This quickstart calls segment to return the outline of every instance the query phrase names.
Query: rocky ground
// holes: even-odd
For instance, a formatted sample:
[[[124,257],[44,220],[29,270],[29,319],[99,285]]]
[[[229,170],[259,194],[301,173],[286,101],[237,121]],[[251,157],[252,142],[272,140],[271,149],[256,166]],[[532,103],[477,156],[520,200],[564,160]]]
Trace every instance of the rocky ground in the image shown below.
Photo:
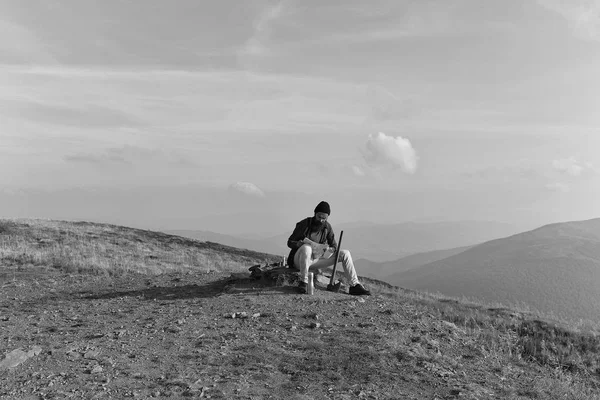
[[[134,274],[113,278],[45,271],[41,273],[13,274],[2,283],[0,305],[0,399],[203,398],[224,399],[448,399],[539,398],[547,371],[526,361],[505,363],[498,353],[484,347],[478,333],[432,316],[423,306],[376,292],[372,297],[355,297],[318,288],[314,296],[295,294],[293,287],[273,287],[239,275],[234,280],[229,273],[179,273],[150,276]]]

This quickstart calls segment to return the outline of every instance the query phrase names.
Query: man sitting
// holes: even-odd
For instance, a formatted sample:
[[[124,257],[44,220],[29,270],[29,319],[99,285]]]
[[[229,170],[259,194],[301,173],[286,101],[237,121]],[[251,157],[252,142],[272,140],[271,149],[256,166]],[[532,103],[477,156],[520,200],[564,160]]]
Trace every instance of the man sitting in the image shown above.
[[[337,247],[333,230],[330,224],[327,220],[331,212],[329,204],[322,200],[315,208],[313,217],[308,217],[297,223],[295,228],[288,240],[287,245],[291,250],[288,257],[288,263],[291,268],[295,268],[300,270],[300,281],[298,289],[300,293],[306,293],[308,280],[309,269],[318,270],[324,268],[333,266],[335,262],[335,255]],[[349,285],[349,294],[354,295],[370,295],[371,293],[360,284],[352,259],[350,252],[347,250],[340,250],[339,255],[339,259],[342,263],[347,281]],[[328,251],[321,257],[316,257],[313,253],[313,249],[310,244],[303,243],[305,238],[307,238],[314,242],[328,245]]]

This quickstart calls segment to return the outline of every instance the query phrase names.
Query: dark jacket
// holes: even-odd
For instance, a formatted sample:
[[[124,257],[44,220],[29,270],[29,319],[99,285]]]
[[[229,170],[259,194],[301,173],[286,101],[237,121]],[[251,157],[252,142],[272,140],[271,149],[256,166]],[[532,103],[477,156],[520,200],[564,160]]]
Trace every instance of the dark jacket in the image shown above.
[[[297,223],[293,232],[287,241],[287,245],[291,250],[288,257],[288,264],[290,268],[294,268],[294,257],[298,249],[303,245],[302,240],[305,238],[309,237],[311,230],[313,221],[313,217],[308,217]],[[333,229],[327,220],[320,229],[321,235],[318,242],[322,244],[326,243],[336,251],[337,249],[337,244],[335,240]]]

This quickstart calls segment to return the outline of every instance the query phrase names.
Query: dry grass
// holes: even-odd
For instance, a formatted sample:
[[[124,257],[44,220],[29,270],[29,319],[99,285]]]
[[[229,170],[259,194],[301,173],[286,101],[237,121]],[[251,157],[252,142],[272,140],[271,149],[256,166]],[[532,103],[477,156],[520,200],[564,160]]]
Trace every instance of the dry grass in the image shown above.
[[[470,299],[458,299],[445,296],[408,290],[373,281],[370,284],[381,294],[418,304],[421,309],[433,317],[451,323],[461,331],[461,337],[477,351],[487,364],[495,367],[501,376],[508,366],[532,362],[540,366],[546,372],[530,384],[530,393],[507,393],[507,398],[523,398],[522,396],[547,399],[600,399],[600,323],[593,324],[588,321],[575,325],[526,309],[517,310],[509,309],[497,304],[492,305]]]
[[[237,249],[161,233],[104,224],[77,222],[34,220],[0,220],[0,266],[24,269],[31,267],[39,267],[52,268],[70,273],[87,273],[115,275],[131,272],[158,274],[167,272],[198,271],[237,271],[251,264],[274,260],[275,256]]]

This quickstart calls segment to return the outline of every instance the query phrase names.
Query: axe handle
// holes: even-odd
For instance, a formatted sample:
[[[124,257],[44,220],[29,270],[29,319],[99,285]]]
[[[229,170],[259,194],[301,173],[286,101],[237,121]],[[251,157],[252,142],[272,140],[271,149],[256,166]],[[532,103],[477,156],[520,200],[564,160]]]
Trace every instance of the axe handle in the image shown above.
[[[330,285],[333,285],[335,277],[337,264],[343,236],[343,231],[341,231],[339,240],[337,248],[335,253],[335,257],[334,261],[332,274],[330,280]]]

